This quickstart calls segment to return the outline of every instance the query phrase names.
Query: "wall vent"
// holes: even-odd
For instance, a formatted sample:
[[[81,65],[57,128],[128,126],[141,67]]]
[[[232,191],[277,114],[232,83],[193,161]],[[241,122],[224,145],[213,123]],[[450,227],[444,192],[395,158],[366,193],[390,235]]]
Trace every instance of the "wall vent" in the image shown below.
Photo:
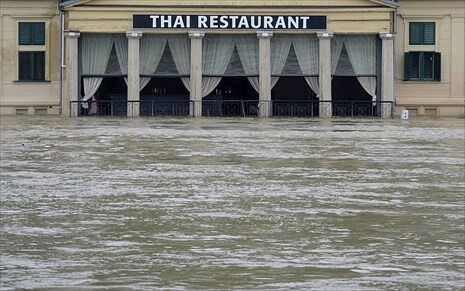
[[[28,109],[26,108],[16,108],[16,115],[28,115]]]
[[[425,108],[425,115],[430,116],[436,116],[437,114],[437,108]]]
[[[409,111],[409,115],[412,116],[418,116],[418,108],[405,108]]]
[[[35,108],[35,115],[47,115],[47,108]]]

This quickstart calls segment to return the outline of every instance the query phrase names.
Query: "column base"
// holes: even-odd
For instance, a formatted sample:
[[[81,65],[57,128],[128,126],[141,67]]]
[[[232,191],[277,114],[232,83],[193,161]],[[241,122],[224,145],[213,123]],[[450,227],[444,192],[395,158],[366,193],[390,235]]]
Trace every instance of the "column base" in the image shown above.
[[[263,118],[267,118],[271,116],[271,110],[270,101],[260,101],[258,106],[259,108],[258,117]]]
[[[202,117],[202,102],[200,101],[193,101],[190,103],[190,107],[189,109],[191,118],[192,117]]]

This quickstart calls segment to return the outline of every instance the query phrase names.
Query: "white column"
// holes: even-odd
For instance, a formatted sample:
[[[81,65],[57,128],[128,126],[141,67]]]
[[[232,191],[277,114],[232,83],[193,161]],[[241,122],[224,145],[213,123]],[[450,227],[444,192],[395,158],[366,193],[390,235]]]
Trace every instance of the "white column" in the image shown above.
[[[127,101],[137,101],[135,102],[127,102],[127,113],[128,117],[138,117],[140,114],[140,73],[140,59],[139,55],[140,39],[143,33],[140,31],[127,31],[126,35],[128,39],[128,66],[127,89]]]
[[[189,32],[189,36],[191,40],[191,49],[190,72],[190,99],[191,103],[190,108],[190,115],[194,117],[202,117],[202,40],[205,35],[205,32],[195,31]]]
[[[269,31],[257,31],[257,36],[259,39],[259,117],[271,117],[271,45],[270,45],[273,32]]]
[[[319,71],[320,101],[332,101],[332,95],[331,82],[332,78],[331,73],[331,40],[333,36],[333,32],[326,31],[316,32],[319,39]],[[327,117],[332,117],[332,106],[331,102],[319,102],[319,114],[320,118]]]
[[[392,115],[394,108],[395,97],[394,86],[394,44],[393,46],[394,38],[394,34],[387,32],[380,32],[379,34],[382,41],[382,56],[381,87],[381,95],[382,101],[388,101],[392,102],[392,109],[386,105],[382,105],[382,117],[388,118],[392,117]]]
[[[79,106],[75,102],[71,107],[70,102],[74,101],[78,101],[79,91],[78,84],[79,84],[78,61],[78,39],[80,36],[80,32],[69,31],[65,32],[67,52],[66,57],[67,60],[66,65],[66,77],[67,93],[63,96],[62,111],[62,115],[66,116],[70,116],[74,117],[78,115],[78,110]]]

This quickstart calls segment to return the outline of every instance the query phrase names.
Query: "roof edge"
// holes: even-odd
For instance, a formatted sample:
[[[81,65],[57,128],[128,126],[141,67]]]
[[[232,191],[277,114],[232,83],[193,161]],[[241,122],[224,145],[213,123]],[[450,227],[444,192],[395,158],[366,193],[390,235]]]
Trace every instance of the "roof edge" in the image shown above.
[[[63,2],[59,3],[59,7],[62,9],[66,7],[70,7],[74,6],[88,2],[92,1],[90,0],[64,0]],[[396,8],[399,7],[399,4],[397,0],[369,0],[372,2],[388,6],[392,8]]]
[[[92,1],[90,0],[64,0],[63,2],[59,3],[59,5],[61,8],[70,7],[87,2]]]
[[[369,1],[373,2],[389,6],[390,7],[395,8],[399,7],[399,4],[397,0],[371,0]]]

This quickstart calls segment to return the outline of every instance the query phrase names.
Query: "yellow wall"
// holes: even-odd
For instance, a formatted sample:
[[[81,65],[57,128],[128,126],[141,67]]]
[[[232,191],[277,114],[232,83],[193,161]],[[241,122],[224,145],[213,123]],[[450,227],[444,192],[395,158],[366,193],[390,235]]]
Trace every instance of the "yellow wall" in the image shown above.
[[[421,115],[435,113],[441,115],[456,115],[464,113],[465,91],[465,18],[465,1],[453,1],[443,0],[439,1],[425,0],[402,0],[398,13],[398,30],[396,46],[396,58],[397,62],[396,71],[397,111],[407,108]],[[404,52],[413,51],[424,51],[440,51],[442,60],[441,69],[441,82],[404,81]],[[436,22],[436,44],[431,46],[419,46],[409,45],[408,25],[410,21]]]
[[[457,0],[400,0],[400,5],[398,9],[396,47],[396,99],[398,112],[404,108],[416,109],[419,114],[435,112],[440,115],[456,115],[464,112],[465,88],[465,1]],[[132,29],[132,13],[227,14],[317,14],[328,15],[328,29],[336,33],[377,33],[382,30],[392,30],[391,15],[393,8],[386,6],[382,7],[377,1],[362,0],[132,0],[89,0],[79,6],[68,7],[66,13],[66,28],[78,30],[82,32],[121,32]],[[34,111],[34,107],[47,108],[48,112],[58,112],[59,97],[60,45],[59,20],[56,0],[0,0],[0,114],[14,114],[16,108],[27,108],[30,113]],[[30,83],[16,82],[18,78],[18,33],[17,29],[19,21],[46,21],[46,36],[46,79],[50,82],[38,83]],[[403,55],[406,51],[427,49],[442,53],[442,82],[421,82],[403,81]],[[408,21],[433,21],[437,23],[436,33],[437,37],[436,44],[432,47],[414,47],[408,45]],[[103,7],[110,3],[117,6]],[[127,5],[118,9],[118,4]],[[186,30],[176,30],[180,33]]]
[[[1,57],[0,61],[1,65],[0,100],[0,114],[15,114],[17,108],[27,110],[30,114],[34,113],[36,109],[46,109],[48,113],[58,113],[59,97],[59,29],[56,0],[32,0],[28,1],[6,0],[0,0],[0,29]],[[24,49],[33,50],[37,49],[46,51],[46,70],[45,74],[47,82],[17,82],[18,78],[18,57],[19,53],[18,36],[18,22],[37,21],[46,22],[46,42],[45,46],[29,46]]]
[[[372,1],[366,0],[335,0],[331,1],[313,0],[298,1],[274,0],[245,0],[241,1],[235,0],[207,0],[201,1],[173,0],[169,1],[163,0],[141,0],[131,1],[130,7],[104,7],[110,3],[115,4],[127,4],[127,1],[115,0],[94,0],[86,2],[83,6],[70,7],[67,25],[70,29],[85,32],[119,32],[132,29],[132,14],[136,13],[177,14],[219,14],[303,14],[328,15],[328,29],[337,33],[377,33],[383,30],[391,30],[392,23],[391,18],[392,8],[382,6]],[[152,8],[141,7],[147,5]],[[186,30],[178,30],[183,33]]]

